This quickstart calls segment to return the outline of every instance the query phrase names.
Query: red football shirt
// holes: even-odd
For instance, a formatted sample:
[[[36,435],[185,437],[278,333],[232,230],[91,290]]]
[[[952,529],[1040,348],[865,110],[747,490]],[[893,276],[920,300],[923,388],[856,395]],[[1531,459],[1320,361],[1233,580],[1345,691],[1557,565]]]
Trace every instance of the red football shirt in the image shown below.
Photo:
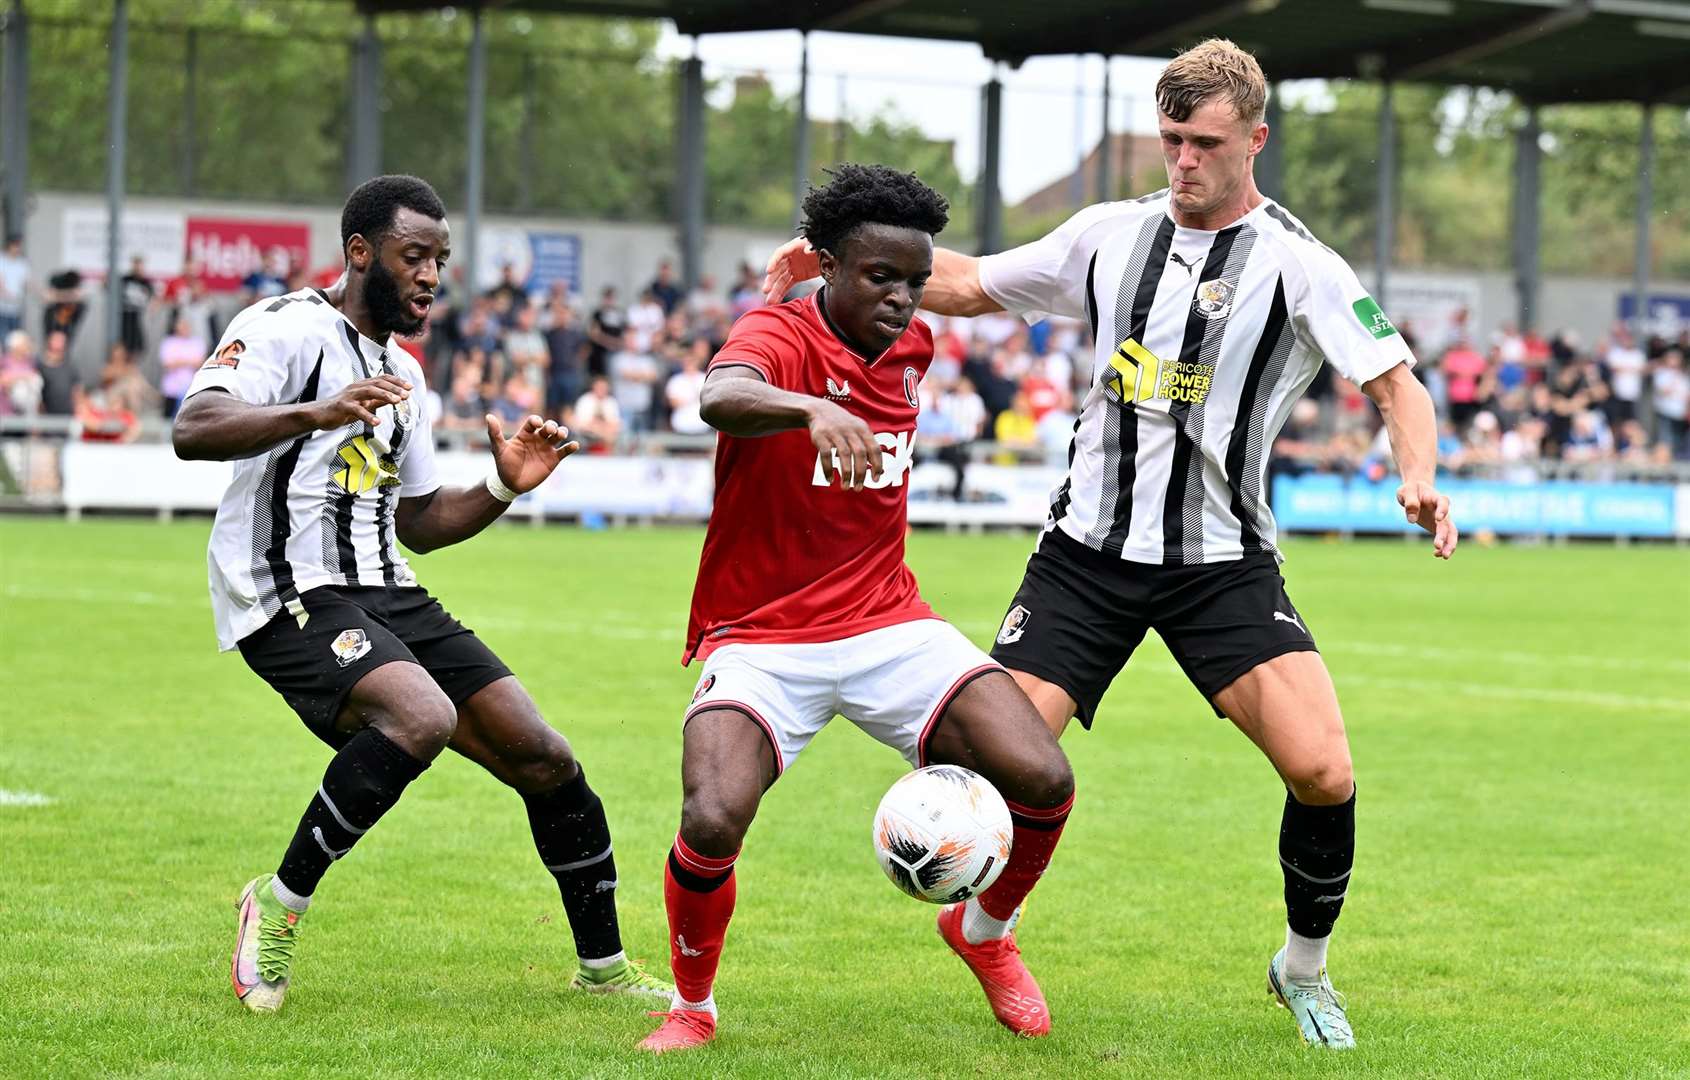
[[[821,309],[822,291],[807,298],[751,311],[738,320],[709,368],[738,365],[755,368],[772,386],[833,401],[869,425],[882,449],[884,473],[864,491],[843,491],[803,427],[753,439],[720,434],[715,465],[716,493],[693,596],[684,663],[725,643],[822,643],[933,615],[904,561],[908,477],[913,461],[919,384],[934,356],[931,330],[919,319],[881,356],[866,359],[847,345]]]

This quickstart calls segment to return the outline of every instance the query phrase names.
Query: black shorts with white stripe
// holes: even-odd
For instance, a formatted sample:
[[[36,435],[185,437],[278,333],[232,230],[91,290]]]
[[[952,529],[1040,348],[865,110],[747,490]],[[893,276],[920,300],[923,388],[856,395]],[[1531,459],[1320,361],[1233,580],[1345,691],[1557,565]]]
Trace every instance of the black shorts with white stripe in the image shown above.
[[[1056,527],[1042,536],[990,654],[1007,669],[1024,671],[1061,687],[1077,703],[1076,716],[1089,729],[1105,692],[1150,628],[1156,630],[1192,684],[1213,706],[1213,696],[1254,667],[1283,653],[1317,650],[1312,635],[1287,596],[1275,556],[1263,553],[1225,562],[1193,565],[1155,565],[1128,561],[1087,548]]]
[[[388,662],[405,661],[421,665],[456,706],[484,687],[512,673],[484,642],[450,615],[424,588],[412,586],[378,587],[319,586],[301,594],[305,618],[284,611],[238,644],[247,665],[283,697],[314,735],[338,750],[354,733],[337,731],[334,724],[357,681]]]

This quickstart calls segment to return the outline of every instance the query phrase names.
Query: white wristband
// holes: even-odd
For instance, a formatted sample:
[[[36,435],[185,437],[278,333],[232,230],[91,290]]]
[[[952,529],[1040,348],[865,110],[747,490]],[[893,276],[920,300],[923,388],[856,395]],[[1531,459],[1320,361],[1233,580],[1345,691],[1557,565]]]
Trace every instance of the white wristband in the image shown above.
[[[511,503],[518,497],[519,493],[510,488],[501,481],[496,472],[491,472],[486,476],[485,485],[489,493],[496,499],[507,504]]]

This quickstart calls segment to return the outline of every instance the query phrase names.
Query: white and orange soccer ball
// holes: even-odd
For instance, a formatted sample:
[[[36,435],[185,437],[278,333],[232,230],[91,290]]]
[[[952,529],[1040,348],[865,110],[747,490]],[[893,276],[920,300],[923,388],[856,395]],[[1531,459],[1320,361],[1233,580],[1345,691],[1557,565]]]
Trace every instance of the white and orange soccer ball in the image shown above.
[[[882,869],[897,886],[912,897],[932,903],[949,904],[963,901],[989,888],[1003,870],[1011,851],[1012,827],[1008,806],[995,788],[980,775],[959,766],[942,765],[913,770],[894,783],[880,803],[875,816],[873,834],[875,850]]]

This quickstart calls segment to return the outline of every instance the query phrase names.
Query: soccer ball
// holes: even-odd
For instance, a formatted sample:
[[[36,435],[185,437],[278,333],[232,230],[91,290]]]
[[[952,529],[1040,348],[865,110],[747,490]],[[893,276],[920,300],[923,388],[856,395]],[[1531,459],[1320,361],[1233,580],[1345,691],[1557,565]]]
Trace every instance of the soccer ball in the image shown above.
[[[916,899],[939,904],[951,904],[973,897],[991,886],[1009,860],[1013,828],[1007,804],[994,787],[978,774],[959,766],[941,765],[917,769],[894,782],[877,809],[873,830],[874,847],[882,869],[899,888]]]

